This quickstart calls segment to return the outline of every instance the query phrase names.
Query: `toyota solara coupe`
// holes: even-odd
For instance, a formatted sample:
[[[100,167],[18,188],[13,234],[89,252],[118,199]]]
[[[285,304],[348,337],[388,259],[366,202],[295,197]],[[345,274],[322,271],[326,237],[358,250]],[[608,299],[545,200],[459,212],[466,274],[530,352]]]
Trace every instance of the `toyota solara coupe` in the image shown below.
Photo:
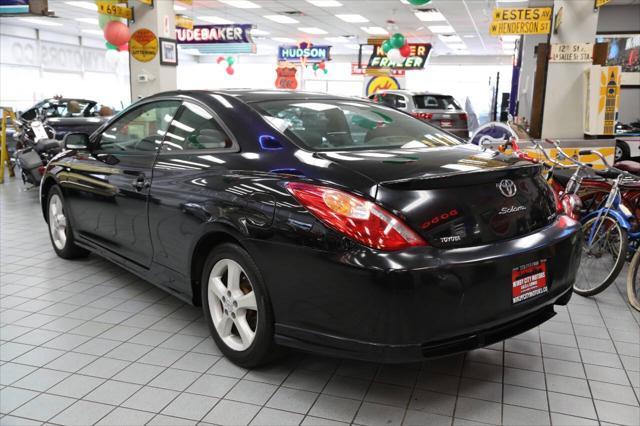
[[[241,366],[254,366],[268,361],[284,346],[336,356],[387,362],[405,362],[469,350],[497,342],[535,327],[554,315],[554,306],[568,303],[581,252],[579,225],[563,214],[561,205],[542,176],[540,166],[462,142],[450,134],[399,111],[370,102],[321,94],[279,91],[177,91],[155,95],[135,103],[90,135],[75,133],[66,136],[66,150],[49,163],[41,188],[41,201],[55,252],[64,259],[97,253],[187,302],[201,306],[215,342],[229,359]]]

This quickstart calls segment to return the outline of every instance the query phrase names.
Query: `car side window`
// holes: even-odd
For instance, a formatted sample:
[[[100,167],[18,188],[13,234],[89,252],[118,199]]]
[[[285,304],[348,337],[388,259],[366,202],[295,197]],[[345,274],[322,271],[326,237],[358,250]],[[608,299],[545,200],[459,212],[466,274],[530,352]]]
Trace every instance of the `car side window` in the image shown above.
[[[399,108],[406,108],[407,106],[407,101],[405,97],[401,95],[398,95],[396,101],[396,107]]]
[[[232,148],[232,140],[226,133],[210,112],[198,105],[189,101],[185,101],[172,122],[167,132],[162,148],[162,152],[185,150],[210,150]]]
[[[181,101],[168,100],[146,103],[126,113],[100,135],[99,150],[107,153],[120,154],[134,152],[147,152],[154,151],[159,147],[176,112],[181,105]]]

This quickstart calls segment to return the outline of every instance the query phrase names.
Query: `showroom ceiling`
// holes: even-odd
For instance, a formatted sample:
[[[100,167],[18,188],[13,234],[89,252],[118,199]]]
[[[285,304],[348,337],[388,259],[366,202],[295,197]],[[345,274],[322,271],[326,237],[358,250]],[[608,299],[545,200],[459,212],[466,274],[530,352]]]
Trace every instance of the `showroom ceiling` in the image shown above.
[[[510,54],[513,50],[513,37],[504,39],[490,36],[488,30],[492,9],[497,6],[506,7],[526,6],[527,0],[434,0],[424,7],[413,7],[405,0],[194,0],[191,7],[177,1],[176,12],[194,17],[197,24],[216,23],[251,23],[256,25],[255,37],[259,53],[271,54],[279,44],[307,39],[317,44],[331,44],[335,54],[357,52],[357,43],[363,43],[377,31],[401,31],[413,41],[429,41],[435,45],[434,54],[470,55],[493,55]],[[2,18],[3,23],[10,19],[14,23],[97,38],[101,37],[94,3],[90,1],[49,0],[49,9],[55,11],[56,19],[30,18]],[[614,4],[637,4],[640,0],[612,0]],[[284,16],[288,23],[279,22]],[[428,8],[424,13],[415,13]]]

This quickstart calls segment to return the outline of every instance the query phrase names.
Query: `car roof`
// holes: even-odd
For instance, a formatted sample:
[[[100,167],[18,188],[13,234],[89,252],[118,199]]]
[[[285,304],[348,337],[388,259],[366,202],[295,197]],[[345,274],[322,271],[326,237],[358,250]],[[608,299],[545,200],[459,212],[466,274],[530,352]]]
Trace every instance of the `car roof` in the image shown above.
[[[419,91],[399,90],[381,90],[377,93],[392,93],[410,95],[424,95],[445,96],[452,96],[446,94],[427,91]]]
[[[221,90],[183,90],[163,92],[153,95],[153,97],[168,96],[194,96],[198,97],[202,95],[211,94],[216,94],[230,96],[237,98],[246,103],[280,100],[303,100],[336,99],[353,101],[354,98],[332,95],[324,93],[299,91],[275,90],[266,89],[262,90],[252,89],[225,89]],[[364,98],[360,100],[366,101]]]

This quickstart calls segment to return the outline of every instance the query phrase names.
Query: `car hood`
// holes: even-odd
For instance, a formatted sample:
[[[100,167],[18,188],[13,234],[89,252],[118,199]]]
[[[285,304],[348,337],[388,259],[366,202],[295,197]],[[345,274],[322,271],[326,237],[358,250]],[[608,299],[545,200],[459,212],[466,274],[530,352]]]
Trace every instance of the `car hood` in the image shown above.
[[[522,163],[518,158],[506,156],[496,151],[486,150],[470,143],[455,146],[443,147],[432,147],[405,149],[386,149],[315,152],[314,156],[332,161],[342,166],[367,177],[378,184],[389,184],[445,177],[464,174],[474,174],[478,172],[497,171]],[[528,166],[532,163],[523,163]]]

